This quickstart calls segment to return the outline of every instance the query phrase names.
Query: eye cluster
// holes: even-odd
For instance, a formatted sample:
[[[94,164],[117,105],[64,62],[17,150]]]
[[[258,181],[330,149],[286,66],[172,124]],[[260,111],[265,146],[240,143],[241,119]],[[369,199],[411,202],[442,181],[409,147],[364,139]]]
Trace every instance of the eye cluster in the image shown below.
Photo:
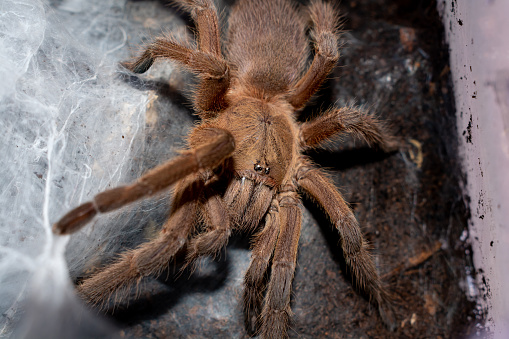
[[[270,167],[265,167],[265,168],[258,163],[257,162],[254,166],[254,169],[255,171],[260,173],[263,172],[267,175],[270,173]]]

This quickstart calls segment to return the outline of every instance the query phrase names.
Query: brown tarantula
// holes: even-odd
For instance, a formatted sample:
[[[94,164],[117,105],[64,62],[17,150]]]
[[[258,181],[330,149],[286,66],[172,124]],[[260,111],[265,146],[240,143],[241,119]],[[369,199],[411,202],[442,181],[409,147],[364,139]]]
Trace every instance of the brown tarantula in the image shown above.
[[[396,140],[385,131],[382,123],[362,110],[352,107],[331,109],[312,120],[302,123],[296,121],[296,112],[302,109],[324,81],[338,60],[338,15],[335,7],[319,0],[312,1],[305,12],[286,0],[240,0],[233,6],[229,19],[228,37],[223,55],[217,12],[212,0],[175,0],[178,4],[191,13],[197,28],[197,48],[187,47],[170,37],[160,37],[150,44],[137,60],[123,65],[135,73],[142,73],[148,70],[156,59],[169,58],[197,74],[199,81],[194,94],[194,107],[202,122],[189,133],[188,148],[174,159],[151,170],[132,184],[98,193],[93,200],[72,210],[53,226],[53,231],[58,234],[69,234],[81,228],[97,214],[114,210],[176,184],[171,215],[156,238],[122,254],[115,262],[84,281],[77,289],[83,299],[91,303],[105,302],[115,293],[126,289],[146,276],[158,276],[179,251],[186,251],[188,264],[205,255],[214,255],[224,247],[233,230],[254,232],[251,264],[245,275],[244,308],[247,329],[253,334],[259,332],[263,338],[286,338],[291,315],[290,298],[301,226],[301,201],[298,191],[308,195],[321,206],[340,233],[345,259],[358,286],[366,292],[377,306],[383,321],[391,328],[395,323],[389,296],[377,272],[366,242],[352,211],[330,179],[304,155],[303,151],[321,147],[342,133],[348,133],[386,149],[395,148]],[[314,41],[314,58],[308,67],[309,45],[306,31],[309,17],[311,25],[310,35]],[[271,274],[267,287],[264,279],[268,270]]]

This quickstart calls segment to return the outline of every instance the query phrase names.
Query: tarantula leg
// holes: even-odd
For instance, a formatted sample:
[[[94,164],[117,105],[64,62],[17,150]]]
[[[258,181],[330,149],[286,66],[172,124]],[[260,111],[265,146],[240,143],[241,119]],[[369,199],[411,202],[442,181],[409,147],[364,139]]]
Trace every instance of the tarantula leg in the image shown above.
[[[201,256],[208,255],[214,255],[224,247],[228,240],[231,233],[231,226],[229,216],[222,199],[219,195],[215,194],[207,197],[202,209],[202,215],[207,229],[205,233],[200,234],[191,240],[188,246],[187,263],[191,263]]]
[[[184,152],[176,158],[151,170],[137,180],[134,184],[119,187],[105,191],[96,195],[92,201],[79,206],[69,212],[53,225],[53,232],[60,235],[73,233],[81,228],[87,223],[98,213],[104,213],[118,209],[130,203],[145,197],[150,196],[164,189],[188,175],[202,169],[214,168],[221,164],[235,149],[233,136],[226,130],[215,128],[202,128],[199,133],[201,144],[193,149]]]
[[[197,219],[197,198],[202,191],[203,183],[193,176],[178,184],[172,209],[172,214],[163,227],[157,238],[143,244],[133,250],[126,251],[112,264],[104,268],[96,274],[87,279],[77,288],[80,295],[87,303],[105,306],[107,301],[113,296],[116,303],[129,292],[129,288],[134,284],[139,282],[141,278],[151,275],[157,276],[167,267],[170,261],[184,245]]]
[[[339,58],[338,45],[338,15],[333,5],[319,1],[313,1],[309,8],[310,13],[314,26],[312,32],[315,42],[315,55],[310,67],[303,77],[297,83],[292,90],[292,93],[289,99],[290,104],[296,109],[302,108],[306,103],[319,88],[333,68]]]
[[[230,85],[230,71],[228,63],[222,56],[209,52],[191,49],[180,44],[175,41],[170,37],[159,37],[149,45],[143,54],[139,58],[132,62],[124,62],[123,66],[135,73],[143,73],[151,67],[156,58],[168,58],[173,60],[186,67],[199,76],[201,80],[196,93],[195,105],[198,110],[203,111],[217,111],[223,108],[226,104],[225,95]]]
[[[198,41],[199,49],[206,52],[210,52],[215,55],[219,56],[221,55],[220,36],[219,23],[217,10],[212,0],[175,0],[175,3],[186,10],[190,13],[196,25],[198,37]]]
[[[214,55],[219,59],[223,60],[221,52],[219,23],[217,10],[212,0],[178,0],[176,2],[190,13],[196,25],[199,50]],[[200,74],[201,79],[196,92],[194,104],[202,116],[209,111],[216,112],[221,110],[227,105],[225,96],[230,84],[230,75],[228,67],[224,67],[223,71],[219,77],[215,73],[210,76],[206,74]]]
[[[391,304],[391,298],[380,278],[378,274],[372,257],[369,251],[369,247],[361,232],[359,225],[353,213],[336,188],[319,170],[308,166],[303,166],[298,170],[297,177],[298,183],[326,212],[340,233],[341,237],[341,245],[343,249],[345,260],[350,269],[357,286],[368,293],[370,297],[374,299],[378,306],[380,316],[386,325],[390,330],[394,330],[396,326],[396,321]]]
[[[397,139],[388,133],[382,121],[371,115],[367,112],[361,109],[352,107],[346,107],[338,109],[333,109],[329,110],[320,116],[312,120],[302,124],[300,133],[301,143],[304,148],[314,148],[321,147],[328,142],[343,133],[351,133],[354,137],[365,140],[370,146],[376,144],[386,151],[397,149],[398,145]]]
[[[136,73],[144,73],[151,67],[156,58],[169,58],[187,67],[201,78],[195,94],[194,104],[198,112],[206,117],[211,114],[205,112],[217,112],[223,109],[227,104],[225,96],[230,85],[230,72],[228,64],[221,55],[220,34],[217,10],[212,0],[179,0],[175,2],[189,12],[196,23],[198,43],[198,51],[183,46],[169,37],[158,38],[150,44],[140,58],[130,63],[122,63],[125,67]]]
[[[246,328],[251,335],[255,335],[259,326],[259,317],[262,309],[263,293],[265,287],[264,280],[267,269],[275,247],[279,232],[280,227],[279,208],[278,200],[274,199],[271,204],[269,211],[265,219],[265,225],[261,231],[255,236],[251,257],[251,263],[249,268],[246,273],[244,280],[245,287],[244,292],[244,312]]]
[[[188,68],[192,71],[207,78],[222,79],[229,76],[229,67],[226,61],[219,55],[215,55],[211,53],[193,49],[182,45],[177,42],[171,37],[160,37],[148,45],[144,53],[137,59],[134,62],[122,64],[134,73],[143,73],[152,65],[156,58],[168,58],[173,60]]]
[[[279,203],[280,207],[280,229],[273,257],[270,280],[269,282],[262,312],[261,338],[286,338],[289,324],[292,313],[290,307],[291,286],[294,276],[298,245],[301,228],[301,211],[299,207],[299,201],[296,192],[286,192],[281,195]]]

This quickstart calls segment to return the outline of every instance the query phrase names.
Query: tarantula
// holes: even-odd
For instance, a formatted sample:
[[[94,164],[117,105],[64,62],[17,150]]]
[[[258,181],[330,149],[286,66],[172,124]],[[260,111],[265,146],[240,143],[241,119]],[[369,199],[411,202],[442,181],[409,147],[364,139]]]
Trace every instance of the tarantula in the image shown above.
[[[396,143],[381,122],[363,110],[353,107],[334,108],[303,124],[297,121],[295,113],[302,109],[324,81],[338,60],[339,17],[335,6],[318,0],[311,2],[305,11],[286,0],[240,0],[232,7],[224,54],[221,45],[217,10],[212,0],[175,0],[178,4],[191,14],[197,29],[197,47],[189,47],[168,36],[156,38],[134,62],[123,64],[133,73],[145,73],[156,59],[168,58],[197,74],[199,80],[194,94],[193,105],[202,122],[190,132],[187,149],[175,158],[151,170],[132,184],[104,191],[68,213],[54,225],[53,231],[58,234],[69,234],[81,228],[97,214],[111,211],[175,185],[171,215],[156,238],[122,254],[116,261],[85,280],[77,289],[83,300],[92,303],[105,302],[115,293],[126,289],[146,276],[158,276],[178,252],[185,250],[187,262],[192,262],[201,256],[214,255],[224,247],[233,231],[253,232],[252,259],[244,280],[244,307],[246,327],[251,334],[260,333],[263,338],[286,338],[291,315],[290,298],[301,226],[301,202],[299,191],[307,194],[321,206],[339,232],[345,259],[358,286],[366,292],[377,306],[383,321],[391,328],[395,323],[389,296],[377,272],[366,241],[350,208],[329,178],[302,153],[306,150],[319,148],[343,133],[349,133],[384,149],[394,148]],[[307,59],[310,53],[307,35],[308,17],[311,24],[310,35],[314,41],[314,55],[311,64],[307,67]],[[270,274],[269,282],[265,281],[267,270]]]

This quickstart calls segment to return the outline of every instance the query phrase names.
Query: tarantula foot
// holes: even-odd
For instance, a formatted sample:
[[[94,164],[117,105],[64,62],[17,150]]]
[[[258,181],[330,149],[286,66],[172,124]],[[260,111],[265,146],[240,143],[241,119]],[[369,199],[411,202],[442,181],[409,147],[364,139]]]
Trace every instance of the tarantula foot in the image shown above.
[[[383,146],[383,150],[388,153],[391,153],[396,152],[400,150],[404,150],[407,146],[407,141],[397,136],[392,136],[385,141]]]
[[[396,152],[400,150],[405,147],[405,141],[397,137],[392,136],[394,137],[387,138],[380,146],[380,147],[384,152],[391,153]]]
[[[378,306],[380,316],[385,326],[392,332],[393,332],[397,329],[398,325],[396,317],[392,306],[390,302],[391,301],[386,301],[382,303]]]
[[[256,316],[252,315],[248,317],[245,317],[245,327],[247,332],[250,337],[255,337],[258,333],[258,320]]]
[[[220,229],[219,230],[215,230],[204,233],[191,240],[191,241],[188,247],[188,252],[186,260],[187,262],[186,266],[196,261],[200,257],[207,255],[215,256],[224,248],[227,242],[230,235],[230,230]]]
[[[139,74],[145,73],[153,64],[154,63],[154,59],[149,53],[145,52],[141,57],[134,62],[125,62],[121,63],[121,65],[129,70],[134,73]]]
[[[52,230],[54,234],[61,235],[67,235],[73,233],[77,231],[87,224],[91,219],[93,219],[98,212],[93,202],[89,202],[84,204],[83,204],[72,210],[65,215],[57,222],[53,225]]]
[[[263,338],[288,338],[287,330],[290,323],[290,315],[291,311],[288,309],[283,310],[271,310],[265,313],[263,324],[262,323],[261,336]]]
[[[260,324],[261,302],[260,304],[259,298],[255,295],[259,292],[251,290],[250,292],[245,292],[244,297],[245,301],[244,302],[244,314],[245,312],[244,320],[245,328],[249,336],[253,337],[259,334]]]

